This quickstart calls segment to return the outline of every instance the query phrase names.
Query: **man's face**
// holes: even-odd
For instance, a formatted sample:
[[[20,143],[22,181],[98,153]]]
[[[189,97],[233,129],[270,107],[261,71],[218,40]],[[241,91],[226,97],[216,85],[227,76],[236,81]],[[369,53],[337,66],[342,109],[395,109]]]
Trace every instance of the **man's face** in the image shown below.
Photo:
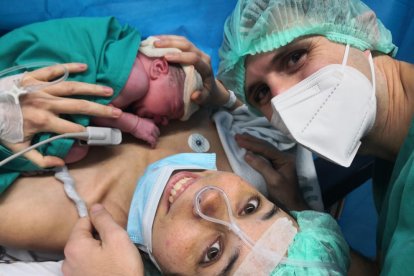
[[[245,63],[246,68],[245,83],[245,92],[247,101],[262,112],[269,121],[272,115],[271,99],[279,95],[325,66],[332,64],[341,64],[343,59],[345,49],[345,45],[338,44],[330,41],[322,36],[315,36],[297,40],[285,46],[271,52],[248,56]],[[370,79],[370,70],[367,56],[363,52],[356,49],[351,49],[348,60],[347,65],[355,67],[363,73]]]

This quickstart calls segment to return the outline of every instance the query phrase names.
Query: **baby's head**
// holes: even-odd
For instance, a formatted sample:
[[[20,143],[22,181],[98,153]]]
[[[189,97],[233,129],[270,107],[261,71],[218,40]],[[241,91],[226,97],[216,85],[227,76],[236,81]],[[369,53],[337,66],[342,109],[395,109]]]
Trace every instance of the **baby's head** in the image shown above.
[[[165,125],[170,120],[179,119],[184,121],[188,119],[194,112],[198,110],[198,106],[191,101],[191,93],[202,88],[202,80],[200,76],[193,66],[184,65],[169,63],[162,57],[166,54],[173,52],[180,52],[180,49],[170,48],[154,48],[154,42],[158,39],[154,37],[148,37],[146,40],[142,41],[139,49],[140,53],[148,58],[153,59],[153,67],[162,74],[161,78],[157,78],[158,81],[152,81],[149,86],[149,90],[145,98],[138,104],[142,114],[140,116],[153,119],[155,123]]]
[[[140,60],[146,64],[148,77],[149,81],[148,85],[148,89],[144,97],[134,103],[133,106],[134,112],[139,116],[153,120],[156,125],[167,125],[170,119],[171,120],[181,119],[183,117],[185,106],[183,98],[184,85],[186,77],[185,73],[181,65],[177,64],[169,63],[162,57],[152,58],[141,54]]]

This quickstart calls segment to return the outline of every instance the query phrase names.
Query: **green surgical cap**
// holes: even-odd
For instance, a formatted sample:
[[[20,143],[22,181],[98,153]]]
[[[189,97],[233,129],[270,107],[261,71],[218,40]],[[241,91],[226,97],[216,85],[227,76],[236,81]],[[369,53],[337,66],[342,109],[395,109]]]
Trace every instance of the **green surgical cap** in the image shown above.
[[[374,50],[395,56],[397,48],[392,42],[392,35],[377,18],[374,12],[367,6],[359,0],[239,0],[233,12],[225,21],[223,42],[219,51],[220,61],[218,77],[227,88],[236,92],[240,99],[246,102],[244,91],[245,71],[244,61],[246,56],[275,50],[287,44],[300,37],[312,35],[322,35],[334,42],[350,45],[361,50]]]

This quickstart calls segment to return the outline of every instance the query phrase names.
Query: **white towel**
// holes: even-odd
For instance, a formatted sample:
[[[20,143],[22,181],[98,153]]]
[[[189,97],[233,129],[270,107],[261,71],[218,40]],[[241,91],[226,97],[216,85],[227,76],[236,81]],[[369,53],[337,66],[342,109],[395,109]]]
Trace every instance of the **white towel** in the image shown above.
[[[16,276],[38,275],[47,276],[58,276],[63,275],[61,269],[63,261],[53,262],[54,261],[38,262],[22,262],[18,261],[20,262],[16,262],[8,264],[0,264],[0,275],[3,276],[11,275]]]
[[[183,99],[184,103],[184,114],[180,120],[184,121],[188,120],[193,113],[199,109],[198,105],[191,101],[191,95],[194,91],[203,89],[203,85],[202,78],[192,65],[181,65],[186,75],[184,83]],[[181,52],[181,50],[177,48],[156,48],[153,43],[159,39],[155,37],[151,36],[141,42],[139,50],[140,52],[149,57],[162,57],[168,53],[172,53]]]
[[[315,210],[324,211],[321,193],[311,152],[295,143],[279,131],[273,128],[269,121],[264,117],[259,117],[251,112],[245,104],[231,112],[224,110],[217,111],[213,116],[220,139],[230,164],[234,172],[253,185],[263,194],[267,195],[266,183],[262,175],[252,168],[244,161],[244,157],[246,150],[238,146],[234,138],[235,133],[241,134],[245,133],[267,141],[283,152],[287,150],[296,154],[296,166],[300,188],[307,203]]]

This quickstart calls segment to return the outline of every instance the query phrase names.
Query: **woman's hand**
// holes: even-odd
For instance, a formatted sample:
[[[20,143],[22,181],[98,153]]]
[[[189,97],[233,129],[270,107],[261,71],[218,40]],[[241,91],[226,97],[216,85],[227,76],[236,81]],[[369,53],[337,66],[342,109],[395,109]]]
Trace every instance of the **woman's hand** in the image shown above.
[[[43,88],[41,90],[20,96],[20,103],[23,116],[23,124],[24,142],[15,144],[9,143],[3,143],[15,153],[28,147],[34,134],[41,132],[49,132],[61,134],[72,132],[80,132],[85,131],[85,127],[59,117],[60,114],[83,114],[93,116],[112,118],[116,118],[123,114],[121,110],[111,106],[107,106],[81,99],[67,98],[65,96],[84,95],[102,96],[107,97],[113,94],[112,88],[86,83],[71,81],[65,81]],[[39,84],[53,80],[63,75],[64,71],[61,65],[56,65],[39,69],[25,74],[21,82],[22,86]],[[45,167],[60,166],[64,165],[63,159],[53,156],[42,156],[37,150],[33,150],[26,153],[25,157],[41,167]],[[87,69],[87,65],[78,63],[69,63],[63,65],[68,69],[69,73],[81,73]]]
[[[76,276],[91,275],[132,275],[130,276],[144,275],[143,263],[140,254],[129,238],[127,232],[115,222],[111,216],[102,205],[97,204],[91,207],[90,218],[80,218],[74,227],[64,250],[65,258],[62,267],[64,275]],[[93,225],[100,236],[100,240],[95,239],[92,234],[93,230]]]
[[[266,182],[269,195],[269,198],[275,202],[280,202],[286,206],[289,210],[299,210],[310,209],[303,199],[299,189],[296,169],[295,158],[293,155],[282,152],[266,141],[259,139],[247,134],[236,134],[235,139],[239,146],[246,149],[245,161],[253,168],[263,175]]]
[[[204,86],[203,91],[194,91],[191,98],[194,102],[200,105],[221,106],[227,102],[229,98],[229,93],[222,83],[215,79],[211,64],[211,60],[210,57],[199,49],[184,37],[172,35],[164,35],[156,37],[160,39],[160,40],[154,42],[154,46],[161,48],[177,48],[181,50],[181,53],[172,53],[165,56],[168,62],[190,65],[193,65],[202,77]],[[233,108],[242,105],[239,100]]]

